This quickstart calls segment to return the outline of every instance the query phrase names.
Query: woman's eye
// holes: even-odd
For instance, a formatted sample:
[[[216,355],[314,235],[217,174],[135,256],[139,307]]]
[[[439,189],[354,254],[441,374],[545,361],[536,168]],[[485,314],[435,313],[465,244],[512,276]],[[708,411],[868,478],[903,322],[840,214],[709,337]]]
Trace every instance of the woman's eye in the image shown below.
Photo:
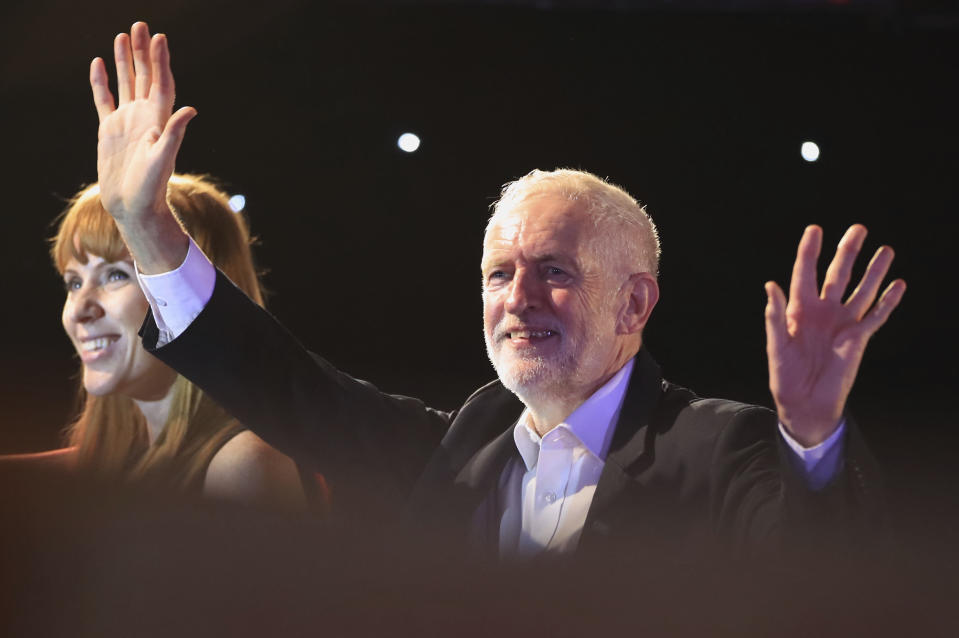
[[[121,281],[130,279],[130,275],[123,270],[119,269],[111,269],[107,274],[107,281],[110,282]]]
[[[78,290],[82,285],[82,281],[78,278],[75,277],[64,280],[64,287],[67,292]]]

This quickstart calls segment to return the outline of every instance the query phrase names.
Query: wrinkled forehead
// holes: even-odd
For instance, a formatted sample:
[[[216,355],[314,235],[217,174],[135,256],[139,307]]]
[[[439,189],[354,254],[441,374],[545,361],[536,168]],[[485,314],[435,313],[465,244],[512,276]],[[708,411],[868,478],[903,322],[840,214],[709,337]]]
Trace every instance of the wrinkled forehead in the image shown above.
[[[516,244],[556,245],[571,249],[581,246],[593,238],[594,229],[582,203],[554,193],[535,193],[499,207],[487,226],[484,242],[484,254],[497,249]]]

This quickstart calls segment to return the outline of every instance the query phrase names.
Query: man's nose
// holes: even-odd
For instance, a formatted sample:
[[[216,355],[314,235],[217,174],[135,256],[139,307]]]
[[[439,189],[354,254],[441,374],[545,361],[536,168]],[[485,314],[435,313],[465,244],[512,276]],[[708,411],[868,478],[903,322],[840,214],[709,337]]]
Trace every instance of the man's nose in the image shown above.
[[[539,308],[541,297],[540,283],[535,277],[535,273],[527,270],[522,269],[516,271],[510,284],[509,294],[506,300],[505,309],[509,314],[518,315],[527,310]]]

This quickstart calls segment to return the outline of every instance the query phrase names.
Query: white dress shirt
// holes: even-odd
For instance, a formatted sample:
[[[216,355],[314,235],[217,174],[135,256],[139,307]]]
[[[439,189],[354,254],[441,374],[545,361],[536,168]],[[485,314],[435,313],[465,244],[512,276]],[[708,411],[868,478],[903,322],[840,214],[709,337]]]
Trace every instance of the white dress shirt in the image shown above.
[[[545,550],[563,552],[576,548],[608,452],[635,360],[631,358],[624,367],[562,422],[541,438],[533,428],[529,411],[525,409],[513,430],[514,440],[521,458],[512,460],[505,469],[499,485],[499,502],[504,504],[499,537],[501,555],[533,555]]]
[[[635,361],[631,359],[614,377],[590,397],[562,422],[542,438],[532,429],[529,411],[524,411],[514,428],[514,439],[520,458],[508,463],[499,482],[500,503],[504,503],[500,528],[500,554],[532,555],[544,551],[566,552],[576,548],[604,464]],[[216,278],[216,269],[191,239],[185,262],[174,271],[150,276],[137,273],[141,287],[149,302],[160,333],[158,345],[164,345],[182,334],[203,309],[212,295]],[[812,490],[822,489],[841,470],[845,421],[821,444],[807,449],[793,439],[780,422],[780,432],[792,452],[791,462]]]

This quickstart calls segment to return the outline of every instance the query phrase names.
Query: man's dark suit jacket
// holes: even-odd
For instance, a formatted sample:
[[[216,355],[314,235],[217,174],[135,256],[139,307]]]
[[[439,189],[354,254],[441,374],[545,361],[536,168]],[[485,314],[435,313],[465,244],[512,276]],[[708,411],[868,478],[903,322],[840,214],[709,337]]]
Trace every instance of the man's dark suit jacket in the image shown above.
[[[420,525],[439,528],[450,537],[495,548],[500,520],[496,486],[506,463],[517,454],[511,431],[524,406],[497,381],[478,389],[458,410],[449,413],[431,409],[417,399],[384,394],[368,383],[350,377],[309,352],[268,313],[254,304],[219,271],[214,293],[207,306],[180,337],[157,349],[158,329],[149,315],[141,331],[146,348],[200,387],[248,427],[285,454],[324,473],[332,486],[334,511],[370,516],[370,508],[411,512]],[[627,546],[652,551],[711,546],[717,541],[737,547],[777,545],[794,532],[820,524],[848,531],[873,524],[879,512],[873,463],[852,426],[847,437],[844,470],[827,489],[813,494],[793,472],[778,431],[776,415],[763,407],[703,398],[661,379],[658,366],[644,349],[637,359],[606,461],[583,530],[579,549]]]

